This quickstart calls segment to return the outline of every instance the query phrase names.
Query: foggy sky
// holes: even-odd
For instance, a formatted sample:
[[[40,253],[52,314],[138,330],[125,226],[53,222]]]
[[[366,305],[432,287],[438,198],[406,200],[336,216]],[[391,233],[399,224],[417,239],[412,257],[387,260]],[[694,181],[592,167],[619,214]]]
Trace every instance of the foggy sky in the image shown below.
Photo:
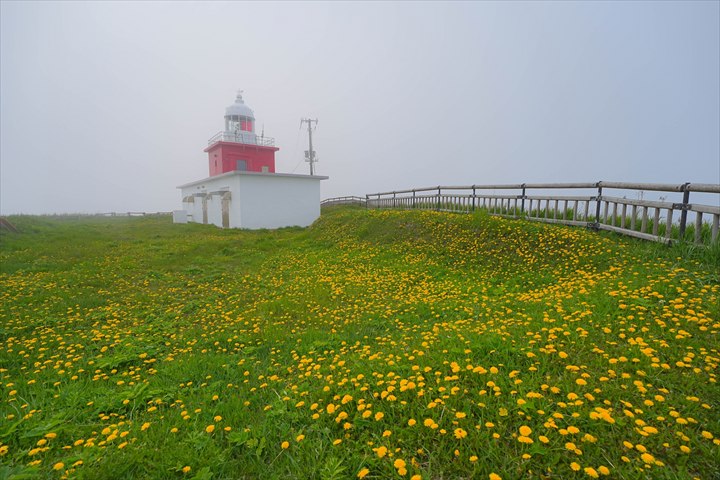
[[[435,185],[564,181],[720,182],[720,2],[512,2],[202,3],[180,2],[1,2],[0,11],[0,213],[167,211],[182,208],[178,185],[208,177],[206,140],[223,128],[223,113],[240,88],[257,119],[256,130],[276,139],[278,172],[308,173],[308,165],[302,161],[308,135],[299,129],[301,116],[320,119],[313,140],[318,155],[317,174],[331,176],[322,183],[322,198]]]

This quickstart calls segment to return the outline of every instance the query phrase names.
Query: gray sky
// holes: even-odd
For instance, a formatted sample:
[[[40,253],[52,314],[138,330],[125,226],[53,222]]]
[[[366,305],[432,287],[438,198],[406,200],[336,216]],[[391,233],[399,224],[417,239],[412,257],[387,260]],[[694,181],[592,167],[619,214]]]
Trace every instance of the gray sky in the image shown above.
[[[299,129],[301,117],[320,118],[313,140],[320,159],[316,172],[331,177],[321,185],[323,198],[432,185],[566,181],[720,182],[720,2],[473,2],[205,3],[177,2],[1,2],[0,15],[0,210],[2,214],[129,211],[167,211],[182,207],[178,185],[208,176],[206,140],[222,129],[224,111],[240,88],[257,118],[257,129],[276,139],[278,172],[308,173],[308,164],[301,162],[308,135]]]

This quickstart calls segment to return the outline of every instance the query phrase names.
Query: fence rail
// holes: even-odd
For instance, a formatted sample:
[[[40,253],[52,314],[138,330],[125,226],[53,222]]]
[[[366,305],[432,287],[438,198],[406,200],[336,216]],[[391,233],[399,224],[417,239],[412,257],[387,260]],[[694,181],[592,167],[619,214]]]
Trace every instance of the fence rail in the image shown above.
[[[468,213],[480,209],[486,210],[492,215],[536,221],[586,227],[598,230],[604,230],[667,244],[681,239],[703,244],[717,243],[720,229],[720,184],[689,183],[679,184],[601,182],[591,183],[534,183],[487,185],[437,186],[368,194],[364,200],[360,197],[338,197],[323,201],[322,205],[349,203],[362,204],[369,208],[417,209]],[[644,200],[644,192],[658,192],[665,194],[657,200]],[[690,192],[695,196],[703,195],[702,203],[691,203]],[[631,197],[621,196],[623,192],[629,192]],[[608,196],[614,190],[622,193]],[[576,190],[592,190],[591,194]],[[541,190],[531,194],[529,190]]]
[[[366,198],[361,197],[357,196],[345,196],[341,197],[335,197],[326,199],[321,202],[321,207],[325,206],[340,205],[355,205],[366,206]]]

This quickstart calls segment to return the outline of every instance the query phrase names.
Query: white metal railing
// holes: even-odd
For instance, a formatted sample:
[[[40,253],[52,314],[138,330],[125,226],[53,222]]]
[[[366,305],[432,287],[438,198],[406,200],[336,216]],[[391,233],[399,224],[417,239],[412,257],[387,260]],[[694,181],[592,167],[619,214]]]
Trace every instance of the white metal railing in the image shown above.
[[[366,207],[372,208],[421,209],[457,212],[470,212],[481,208],[494,215],[593,228],[597,230],[607,230],[647,240],[669,243],[679,240],[692,241],[698,244],[708,244],[720,241],[720,184],[701,184],[695,183],[665,184],[612,182],[587,183],[515,184],[495,185],[439,186],[370,194],[366,195]],[[661,192],[659,200],[644,200],[644,192]],[[690,192],[702,203],[690,203]],[[638,199],[620,197],[624,191]],[[621,191],[615,196],[607,195],[608,190]],[[540,190],[537,194],[529,195],[529,190]],[[586,190],[577,195],[578,190]]]
[[[208,145],[211,145],[217,142],[226,142],[248,144],[262,146],[269,146],[271,147],[275,145],[275,138],[259,136],[251,133],[237,133],[220,131],[208,140]]]

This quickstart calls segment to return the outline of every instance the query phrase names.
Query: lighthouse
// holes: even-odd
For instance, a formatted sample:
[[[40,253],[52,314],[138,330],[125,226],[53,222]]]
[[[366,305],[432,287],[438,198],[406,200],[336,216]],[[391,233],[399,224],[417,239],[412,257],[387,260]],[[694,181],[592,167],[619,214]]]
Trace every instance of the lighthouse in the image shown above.
[[[232,104],[225,108],[224,130],[211,137],[204,151],[208,156],[209,176],[180,186],[183,209],[173,211],[173,222],[178,223],[196,223],[211,224],[223,228],[242,228],[247,229],[278,228],[292,226],[308,226],[320,216],[320,181],[325,180],[326,176],[279,173],[275,168],[275,153],[280,149],[275,146],[275,139],[256,133],[256,120],[253,110],[245,104],[241,90]]]
[[[239,171],[275,173],[275,154],[279,149],[274,146],[275,142],[273,138],[258,136],[255,131],[255,118],[253,110],[245,104],[242,95],[243,91],[239,91],[234,103],[226,107],[224,119],[225,128],[209,139],[208,146],[204,151],[208,154],[209,170],[209,175],[214,176],[233,171]]]

